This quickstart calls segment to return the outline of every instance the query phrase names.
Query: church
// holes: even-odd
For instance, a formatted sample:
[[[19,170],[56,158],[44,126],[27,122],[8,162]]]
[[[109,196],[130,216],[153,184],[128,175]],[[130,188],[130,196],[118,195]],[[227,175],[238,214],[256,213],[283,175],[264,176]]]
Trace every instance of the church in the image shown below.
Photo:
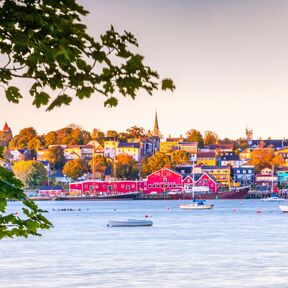
[[[13,135],[11,129],[6,122],[2,130],[0,130],[0,146],[8,146],[9,142],[13,139]]]

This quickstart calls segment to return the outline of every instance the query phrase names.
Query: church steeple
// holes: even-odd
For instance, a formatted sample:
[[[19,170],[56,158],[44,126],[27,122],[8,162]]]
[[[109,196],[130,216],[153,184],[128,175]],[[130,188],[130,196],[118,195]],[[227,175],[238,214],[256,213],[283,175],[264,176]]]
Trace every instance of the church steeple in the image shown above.
[[[160,134],[158,122],[157,112],[157,110],[155,113],[154,128],[153,132],[153,136],[158,136],[159,138]]]

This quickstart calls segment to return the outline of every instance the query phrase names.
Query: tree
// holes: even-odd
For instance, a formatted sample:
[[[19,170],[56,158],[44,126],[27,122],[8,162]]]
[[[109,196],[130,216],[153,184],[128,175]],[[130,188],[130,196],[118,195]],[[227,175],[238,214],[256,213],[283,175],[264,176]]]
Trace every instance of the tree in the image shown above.
[[[117,131],[112,130],[108,130],[106,133],[106,137],[113,138],[116,140],[118,139],[118,135]]]
[[[23,186],[20,180],[17,179],[14,174],[8,171],[0,165],[0,196],[1,194],[0,203],[0,239],[7,237],[11,238],[15,236],[23,237],[27,237],[31,235],[39,236],[39,229],[48,229],[52,227],[52,224],[43,216],[44,210],[39,209],[37,205],[33,201],[27,200],[25,195],[22,189]],[[22,201],[23,206],[22,211],[24,216],[22,219],[18,214],[6,212],[7,203],[7,199],[14,200]],[[3,148],[0,146],[0,157],[2,157]]]
[[[190,142],[197,142],[199,148],[203,148],[204,146],[204,141],[202,135],[200,131],[193,129],[189,129],[191,130],[187,131],[186,136],[187,134],[187,140]]]
[[[104,132],[103,132],[99,129],[94,128],[91,134],[92,140],[96,140],[100,145],[103,145],[105,136]]]
[[[129,128],[126,130],[128,134],[129,138],[137,138],[145,136],[145,129],[142,127],[134,126],[130,128]]]
[[[67,162],[64,166],[62,173],[67,176],[74,180],[78,179],[81,175],[82,177],[84,173],[88,171],[87,165],[86,164],[83,160],[79,159],[75,159]]]
[[[284,164],[284,163],[283,159],[281,155],[275,155],[274,148],[270,147],[265,148],[263,143],[260,142],[259,146],[251,152],[251,159],[249,163],[250,164],[254,166],[255,166],[255,171],[258,173],[263,169],[267,167],[272,167],[273,164],[276,168]]]
[[[156,171],[162,168],[167,167],[171,167],[171,161],[169,157],[165,153],[161,152],[157,152],[152,156],[147,159],[144,160],[142,165],[142,169],[141,170],[144,175],[147,175]]]
[[[127,141],[129,137],[129,135],[125,132],[120,132],[118,135],[118,140],[121,142],[127,142]]]
[[[62,169],[65,163],[64,151],[62,147],[60,146],[53,146],[49,148],[45,154],[45,159],[49,162],[53,169]]]
[[[10,141],[9,145],[9,149],[13,150],[16,149],[21,149],[28,148],[28,143],[35,137],[37,137],[37,133],[33,127],[28,127],[30,128],[25,128],[20,131],[18,135],[17,135]],[[0,73],[1,76],[1,72]],[[0,70],[1,71],[1,68]]]
[[[51,145],[54,145],[59,144],[57,134],[55,131],[52,131],[48,133],[44,136],[45,144],[45,146],[48,147]]]
[[[36,151],[41,148],[44,148],[44,145],[45,141],[43,137],[44,136],[36,136],[29,141],[27,146],[29,150],[33,150]]]
[[[117,33],[113,26],[102,36],[98,42],[86,33],[86,26],[81,23],[81,19],[89,13],[74,0],[45,1],[41,0],[34,1],[28,0],[17,1],[3,0],[0,9],[0,37],[1,41],[0,52],[7,61],[0,69],[0,81],[5,90],[6,97],[10,102],[18,103],[22,97],[20,90],[16,85],[14,80],[18,78],[28,79],[30,87],[29,93],[34,99],[33,104],[37,107],[48,106],[47,110],[51,110],[55,107],[64,104],[68,105],[75,97],[80,99],[89,98],[94,92],[106,97],[103,105],[111,107],[117,106],[118,100],[115,95],[131,96],[134,100],[138,91],[142,89],[151,94],[160,86],[158,73],[142,63],[145,57],[132,52],[130,48],[139,47],[136,38],[130,33],[126,31],[122,34]],[[171,79],[163,79],[161,86],[163,90],[175,88]],[[50,91],[55,91],[54,98]]]
[[[138,171],[136,162],[133,158],[132,156],[122,153],[118,155],[117,156],[116,175],[118,177],[122,179],[124,179],[128,178],[133,179],[138,178],[138,175],[139,171]]]
[[[211,131],[205,131],[204,142],[205,145],[213,145],[218,143],[218,135],[215,133]]]
[[[101,178],[103,178],[106,169],[109,165],[106,158],[104,156],[100,155],[95,155],[91,160],[89,163],[89,165],[91,168],[92,172],[96,172],[101,173]],[[94,174],[93,177],[95,176]]]
[[[30,160],[26,161],[21,161],[15,162],[12,168],[13,171],[16,177],[21,180],[21,181],[25,187],[26,188],[34,188],[38,187],[47,181],[47,172],[43,164],[34,160]]]
[[[171,157],[173,165],[181,165],[190,163],[190,154],[186,151],[181,150],[177,150],[172,152]]]

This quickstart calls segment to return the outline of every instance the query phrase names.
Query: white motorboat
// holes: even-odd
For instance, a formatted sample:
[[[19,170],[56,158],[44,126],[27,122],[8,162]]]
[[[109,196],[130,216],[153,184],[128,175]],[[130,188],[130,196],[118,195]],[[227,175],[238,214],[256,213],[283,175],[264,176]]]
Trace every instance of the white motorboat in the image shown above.
[[[288,205],[285,205],[279,204],[279,209],[283,212],[288,212]]]
[[[107,226],[112,227],[129,227],[146,226],[152,226],[153,224],[154,223],[150,220],[143,220],[131,219],[127,219],[129,220],[124,220],[120,221],[116,220],[110,220]]]
[[[286,201],[285,199],[278,196],[274,196],[270,197],[264,198],[261,200],[264,202],[282,202]]]
[[[204,202],[202,201],[198,201],[196,202],[185,204],[183,204],[179,205],[180,208],[186,210],[203,210],[212,209],[214,206],[214,204],[204,204]]]

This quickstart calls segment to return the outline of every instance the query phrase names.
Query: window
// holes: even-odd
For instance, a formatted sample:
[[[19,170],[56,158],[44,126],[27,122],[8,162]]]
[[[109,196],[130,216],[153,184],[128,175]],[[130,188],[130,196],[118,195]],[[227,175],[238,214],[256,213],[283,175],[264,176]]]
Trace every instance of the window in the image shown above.
[[[148,188],[151,188],[153,186],[150,184],[149,183]]]
[[[121,188],[124,188],[124,184],[121,184]]]
[[[167,177],[163,178],[163,182],[167,182],[167,178],[165,178]]]
[[[112,185],[108,185],[108,190],[111,191],[112,189]]]
[[[246,174],[247,171],[245,170],[243,170],[243,174]]]
[[[248,170],[248,173],[252,174],[252,170]]]
[[[130,185],[126,185],[126,190],[130,190]]]
[[[240,170],[237,170],[238,175],[240,172]]]

